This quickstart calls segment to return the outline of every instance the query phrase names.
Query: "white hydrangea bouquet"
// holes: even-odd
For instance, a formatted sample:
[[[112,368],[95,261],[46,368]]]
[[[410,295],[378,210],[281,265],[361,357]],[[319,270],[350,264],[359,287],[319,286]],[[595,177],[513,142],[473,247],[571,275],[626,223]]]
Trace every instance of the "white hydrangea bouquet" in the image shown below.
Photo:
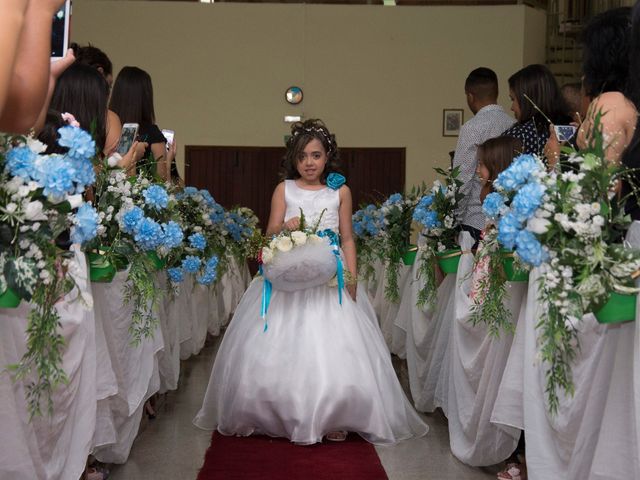
[[[53,306],[75,286],[71,274],[75,266],[69,247],[72,243],[82,244],[91,240],[97,232],[99,218],[94,208],[83,200],[82,192],[94,182],[93,160],[96,150],[92,137],[80,128],[72,117],[67,115],[70,123],[58,129],[58,144],[53,150],[64,153],[46,154],[47,146],[30,137],[0,135],[0,305],[5,308],[17,307],[21,300],[31,302],[27,334],[27,350],[19,363],[9,368],[16,379],[27,379],[27,403],[31,415],[40,414],[42,401],[46,399],[51,410],[51,394],[56,387],[68,379],[61,365],[64,348],[64,339],[58,330],[60,317]],[[89,309],[93,301],[87,296],[81,296]]]
[[[418,293],[417,305],[423,307],[426,303],[431,309],[435,306],[437,295],[435,265],[438,257],[442,257],[446,262],[444,267],[445,273],[449,273],[447,266],[451,264],[457,266],[461,253],[458,243],[458,236],[461,230],[460,222],[457,214],[460,204],[464,196],[461,190],[462,182],[458,179],[459,167],[445,171],[437,167],[435,171],[444,177],[444,183],[437,179],[433,184],[430,193],[422,196],[419,200],[413,214],[413,220],[419,224],[422,228],[421,234],[424,239],[424,244],[419,247],[421,259],[416,275],[425,282]]]
[[[578,152],[567,149],[568,159],[562,167],[564,172],[542,173],[540,161],[532,157],[520,157],[505,173],[497,188],[506,192],[517,191],[509,207],[498,207],[502,210],[498,224],[498,241],[507,248],[515,248],[521,260],[527,264],[540,267],[539,299],[543,306],[537,327],[539,331],[539,355],[546,369],[548,407],[553,414],[558,410],[560,389],[571,396],[574,392],[571,364],[577,353],[577,339],[578,325],[586,313],[594,312],[598,319],[603,308],[615,300],[615,295],[628,295],[635,307],[635,295],[638,291],[632,278],[640,268],[640,250],[623,244],[623,236],[631,221],[624,211],[624,199],[620,199],[616,193],[620,182],[628,173],[621,166],[606,162],[599,114],[595,120],[589,148]]]
[[[286,230],[268,240],[268,244],[260,249],[258,260],[264,276],[275,289],[286,291],[294,291],[329,283],[336,274],[336,259],[330,237],[323,232],[317,231],[320,220],[311,228],[307,228],[304,215],[301,209],[299,230],[290,231]]]

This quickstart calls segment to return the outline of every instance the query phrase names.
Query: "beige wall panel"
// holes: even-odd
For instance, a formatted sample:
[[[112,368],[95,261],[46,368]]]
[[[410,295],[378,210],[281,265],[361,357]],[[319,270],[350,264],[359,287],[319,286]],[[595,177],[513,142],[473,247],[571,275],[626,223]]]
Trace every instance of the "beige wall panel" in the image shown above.
[[[407,147],[407,186],[434,179],[433,166],[448,164],[448,152],[455,148],[456,138],[442,136],[442,108],[465,108],[465,120],[470,118],[462,89],[467,72],[480,65],[494,68],[501,81],[500,102],[508,108],[507,77],[544,51],[544,24],[539,13],[523,5],[487,7],[399,7],[265,4],[207,4],[172,2],[83,0],[74,4],[72,40],[83,44],[89,42],[107,51],[114,63],[115,74],[124,65],[136,65],[150,72],[154,81],[157,119],[161,128],[175,128],[179,145],[209,145],[280,146],[289,127],[282,121],[286,113],[323,118],[337,136],[339,145],[358,147]],[[302,86],[305,100],[298,106],[287,106],[283,93],[289,85]]]

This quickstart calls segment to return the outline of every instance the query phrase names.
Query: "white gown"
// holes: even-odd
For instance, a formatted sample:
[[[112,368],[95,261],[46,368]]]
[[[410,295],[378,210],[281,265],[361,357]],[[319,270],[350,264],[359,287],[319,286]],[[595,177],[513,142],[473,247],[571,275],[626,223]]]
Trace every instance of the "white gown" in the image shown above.
[[[221,434],[250,435],[254,433],[287,438],[299,444],[310,444],[322,441],[323,436],[332,431],[345,430],[358,433],[368,441],[378,444],[392,444],[401,440],[426,434],[428,429],[406,399],[392,365],[390,356],[365,292],[358,296],[358,303],[353,302],[345,290],[340,306],[337,290],[324,285],[292,292],[274,290],[267,315],[268,329],[264,331],[260,311],[263,280],[259,277],[252,282],[237,308],[217,354],[202,407],[193,423],[202,429],[217,429]],[[339,194],[327,188],[318,191],[302,190],[291,180],[285,185],[286,219],[298,216],[301,207],[310,222],[314,222],[325,208],[320,227],[338,230]]]

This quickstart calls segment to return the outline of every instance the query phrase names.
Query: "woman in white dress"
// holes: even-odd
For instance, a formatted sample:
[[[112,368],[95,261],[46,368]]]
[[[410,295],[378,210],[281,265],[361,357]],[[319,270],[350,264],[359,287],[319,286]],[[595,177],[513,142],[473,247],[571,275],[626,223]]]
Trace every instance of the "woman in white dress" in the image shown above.
[[[325,436],[331,440],[344,440],[348,431],[355,432],[374,444],[390,444],[412,437],[426,434],[428,429],[406,399],[393,368],[389,353],[365,294],[356,296],[356,284],[349,284],[340,304],[336,290],[324,284],[294,291],[273,290],[267,315],[268,329],[264,330],[261,316],[261,301],[264,279],[258,278],[253,281],[239,305],[220,346],[202,406],[193,423],[202,429],[215,429],[226,435],[264,434],[275,437],[285,437],[298,444],[320,443]],[[350,190],[344,184],[344,177],[334,176],[338,183],[327,180],[338,159],[337,143],[323,123],[316,119],[293,125],[283,166],[284,181],[277,186],[273,196],[267,234],[272,235],[300,228],[300,208],[311,225],[319,221],[319,230],[329,229],[340,232],[345,267],[356,278],[356,254],[351,225],[352,205]]]

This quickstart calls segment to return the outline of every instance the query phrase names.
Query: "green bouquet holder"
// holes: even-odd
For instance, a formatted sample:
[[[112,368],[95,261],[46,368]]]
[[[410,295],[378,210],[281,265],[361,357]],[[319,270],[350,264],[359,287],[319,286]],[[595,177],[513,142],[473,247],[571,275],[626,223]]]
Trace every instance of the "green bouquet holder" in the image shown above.
[[[501,250],[503,258],[503,267],[506,278],[507,281],[514,282],[528,282],[529,278],[529,272],[514,268],[514,255],[513,251],[504,249],[505,250]]]
[[[443,251],[436,254],[440,268],[446,274],[454,274],[457,272],[459,263],[462,253],[461,248],[452,249]]]
[[[608,324],[618,323],[635,320],[636,316],[636,303],[637,295],[633,294],[621,294],[613,291],[610,295],[608,300],[601,309],[594,313],[596,318],[599,323]]]
[[[156,270],[161,270],[165,268],[166,266],[166,259],[161,259],[154,250],[149,252],[147,252],[147,256],[151,261]]]
[[[406,252],[402,255],[402,260],[405,265],[409,266],[414,264],[416,258],[418,247],[415,245],[410,245]]]
[[[89,265],[90,269],[90,279],[92,282],[105,283],[111,282],[115,276],[116,272],[116,267],[109,261],[105,255],[99,252],[88,252]]]
[[[126,270],[129,264],[129,262],[126,256],[119,254],[114,253],[111,258],[112,258],[113,263],[117,270],[117,271],[121,271]]]
[[[17,308],[21,302],[21,299],[12,288],[7,288],[0,296],[0,308]]]

